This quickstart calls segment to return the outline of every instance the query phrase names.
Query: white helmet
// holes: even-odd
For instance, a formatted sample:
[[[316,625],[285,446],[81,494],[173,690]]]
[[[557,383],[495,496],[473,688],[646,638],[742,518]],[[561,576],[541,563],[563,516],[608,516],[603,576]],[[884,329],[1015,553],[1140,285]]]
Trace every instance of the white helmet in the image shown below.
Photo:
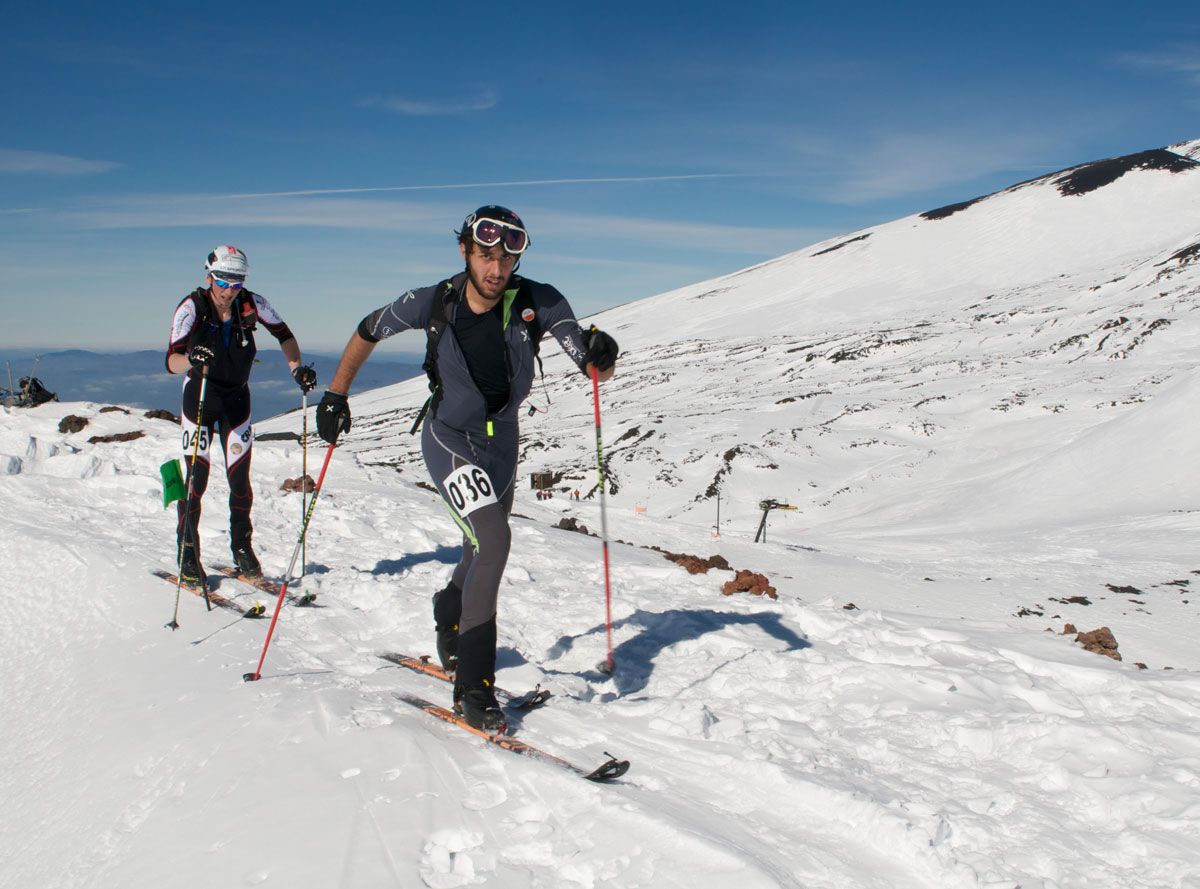
[[[246,255],[239,249],[231,245],[222,245],[214,248],[208,255],[204,271],[208,274],[215,274],[227,280],[245,281],[248,271],[248,261]]]

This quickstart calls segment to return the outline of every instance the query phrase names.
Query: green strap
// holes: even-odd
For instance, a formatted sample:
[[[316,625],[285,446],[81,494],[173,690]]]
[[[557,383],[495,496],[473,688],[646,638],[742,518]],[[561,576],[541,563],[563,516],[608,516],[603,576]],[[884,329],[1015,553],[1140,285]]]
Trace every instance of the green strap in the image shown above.
[[[448,501],[442,498],[444,504],[454,520],[462,530],[464,535],[470,543],[476,554],[480,553],[480,547],[477,539],[470,527],[465,523]]]

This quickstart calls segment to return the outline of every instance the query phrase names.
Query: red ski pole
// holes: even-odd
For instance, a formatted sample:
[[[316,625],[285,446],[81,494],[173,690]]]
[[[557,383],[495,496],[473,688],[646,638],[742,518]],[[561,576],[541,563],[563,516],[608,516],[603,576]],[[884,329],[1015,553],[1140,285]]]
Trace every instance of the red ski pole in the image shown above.
[[[615,666],[612,641],[612,616],[609,549],[606,515],[606,484],[603,460],[598,371],[593,364],[591,373],[593,388],[597,459],[600,493],[602,540],[606,613],[607,645],[607,658],[597,666],[602,673],[611,674]]]
[[[243,680],[247,682],[256,681],[261,678],[261,671],[286,592],[305,539],[306,534],[323,482],[331,457],[336,445],[331,443],[327,449],[322,468],[300,530],[299,537],[281,587],[256,671],[243,674]]]

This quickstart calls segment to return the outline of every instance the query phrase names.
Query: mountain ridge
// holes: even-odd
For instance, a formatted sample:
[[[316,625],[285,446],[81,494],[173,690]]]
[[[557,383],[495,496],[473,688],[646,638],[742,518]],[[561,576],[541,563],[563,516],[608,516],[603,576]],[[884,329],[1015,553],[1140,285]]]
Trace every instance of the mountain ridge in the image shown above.
[[[985,499],[990,479],[1006,476],[1009,458],[977,447],[978,440],[1036,429],[1067,443],[1153,399],[1157,387],[1197,365],[1196,307],[1200,299],[1195,211],[1200,208],[1200,164],[1188,160],[1169,171],[1140,162],[1160,151],[1066,168],[1123,172],[1085,193],[1061,193],[1061,170],[1003,190],[946,219],[928,220],[917,214],[816,244],[741,271],[600,313],[591,320],[615,335],[625,350],[616,376],[603,390],[605,452],[621,509],[634,497],[651,513],[686,521],[705,521],[715,510],[715,490],[723,491],[725,516],[747,525],[757,520],[761,499],[783,496],[794,501],[808,531],[866,527],[879,502],[902,501],[910,485],[944,484],[952,492],[971,479]],[[539,411],[524,424],[522,472],[555,471],[566,490],[589,485],[596,458],[583,431],[591,425],[586,381],[550,346],[545,381],[530,401]],[[414,382],[353,397],[357,430],[345,443],[365,461],[422,472],[418,443],[407,435],[406,423],[424,399],[424,385]],[[1200,498],[1200,487],[1181,472],[1180,486],[1166,499],[1179,509]],[[1179,460],[1162,442],[1144,442],[1149,458]],[[1070,516],[1071,506],[1060,503],[1050,521]]]

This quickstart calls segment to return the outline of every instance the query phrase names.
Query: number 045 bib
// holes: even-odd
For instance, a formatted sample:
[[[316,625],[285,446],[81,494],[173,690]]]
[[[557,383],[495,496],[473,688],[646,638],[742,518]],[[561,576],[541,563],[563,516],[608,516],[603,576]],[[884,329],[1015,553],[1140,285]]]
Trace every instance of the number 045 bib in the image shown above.
[[[450,503],[460,516],[466,516],[481,507],[498,502],[493,485],[485,470],[474,465],[468,464],[456,468],[443,480],[442,484]]]

